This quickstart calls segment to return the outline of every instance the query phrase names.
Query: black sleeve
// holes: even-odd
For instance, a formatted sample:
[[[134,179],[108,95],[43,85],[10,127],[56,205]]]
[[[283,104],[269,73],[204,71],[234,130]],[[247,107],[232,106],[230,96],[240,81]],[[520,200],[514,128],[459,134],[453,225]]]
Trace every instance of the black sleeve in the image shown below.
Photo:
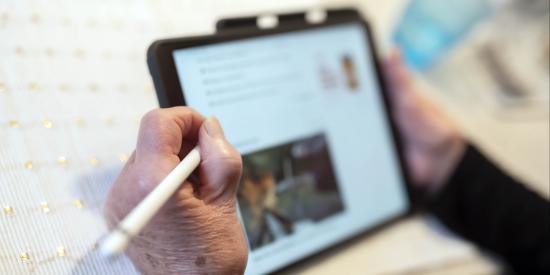
[[[550,274],[550,202],[526,188],[521,184],[504,173],[483,156],[475,147],[469,146],[464,156],[447,185],[434,197],[427,202],[428,209],[449,228],[483,248],[499,255],[507,262],[513,271],[519,274]]]

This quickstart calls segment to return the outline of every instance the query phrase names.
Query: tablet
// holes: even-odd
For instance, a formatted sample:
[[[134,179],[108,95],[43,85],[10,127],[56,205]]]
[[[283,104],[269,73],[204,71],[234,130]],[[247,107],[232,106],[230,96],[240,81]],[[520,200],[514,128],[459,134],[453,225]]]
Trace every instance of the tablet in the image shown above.
[[[368,25],[355,10],[327,11],[324,18],[310,21],[307,13],[276,16],[275,24],[262,28],[256,16],[219,21],[217,34],[207,36],[156,41],[149,49],[148,60],[161,107],[187,105],[206,116],[215,116],[220,120],[227,138],[242,154],[244,169],[237,196],[239,213],[247,237],[250,250],[247,274],[272,272],[359,234],[376,228],[407,213],[409,209],[409,201],[402,161],[376,59],[374,46]]]

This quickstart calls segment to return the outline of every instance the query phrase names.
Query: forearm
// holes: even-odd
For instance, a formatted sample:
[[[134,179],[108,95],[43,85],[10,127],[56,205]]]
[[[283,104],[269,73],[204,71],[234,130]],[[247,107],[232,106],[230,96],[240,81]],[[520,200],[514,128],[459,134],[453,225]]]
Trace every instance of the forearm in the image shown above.
[[[550,203],[502,172],[473,147],[470,146],[454,174],[444,188],[428,201],[428,208],[445,224],[453,230],[483,247],[503,256],[517,272],[529,272],[546,271],[550,270]]]

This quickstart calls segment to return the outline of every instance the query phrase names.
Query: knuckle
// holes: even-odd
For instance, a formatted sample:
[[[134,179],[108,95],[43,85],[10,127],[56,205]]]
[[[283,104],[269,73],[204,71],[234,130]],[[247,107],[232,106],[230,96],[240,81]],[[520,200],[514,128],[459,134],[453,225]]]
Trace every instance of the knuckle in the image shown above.
[[[157,126],[162,124],[162,122],[166,120],[166,117],[164,113],[165,111],[161,109],[153,109],[145,114],[141,120],[141,126],[150,127],[152,127]]]
[[[175,119],[180,119],[186,122],[186,123],[190,123],[194,115],[198,114],[196,111],[189,107],[185,106],[178,106],[167,109],[166,110],[166,111],[173,115]]]
[[[229,170],[233,172],[237,178],[240,178],[243,168],[243,163],[241,155],[234,149],[233,149],[228,153],[226,161]]]
[[[177,107],[172,107],[172,109],[176,110],[185,114],[185,115],[190,114],[196,112],[193,108],[186,106],[175,106]]]
[[[194,111],[192,108],[185,106],[175,106],[177,107],[173,107],[170,109],[175,110],[183,114],[183,115],[187,115]]]
[[[220,170],[222,175],[221,176],[230,182],[238,182],[240,179],[242,172],[243,165],[240,156],[238,158],[233,156],[230,156],[220,159],[220,167],[224,168]]]
[[[239,155],[239,158],[233,158],[230,160],[229,160],[227,164],[230,169],[229,169],[232,173],[233,177],[235,180],[239,180],[241,176],[243,168],[242,160],[241,159]]]
[[[225,182],[233,184],[239,182],[243,169],[243,165],[241,157],[238,153],[230,151],[226,151],[220,155],[216,155],[215,157],[205,160],[205,165],[209,170],[215,168],[216,171],[215,176],[216,178],[223,179]]]
[[[171,128],[170,123],[170,119],[165,110],[159,109],[155,109],[150,111],[144,115],[141,121],[138,139],[138,148],[146,148],[146,151],[152,151],[159,152],[163,150],[170,142],[172,136],[169,130]]]

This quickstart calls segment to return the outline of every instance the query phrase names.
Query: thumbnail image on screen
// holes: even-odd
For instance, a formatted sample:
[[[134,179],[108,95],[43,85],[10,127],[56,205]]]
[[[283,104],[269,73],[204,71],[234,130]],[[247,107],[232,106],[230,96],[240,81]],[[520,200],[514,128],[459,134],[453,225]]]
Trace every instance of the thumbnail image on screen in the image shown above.
[[[252,153],[243,156],[244,170],[238,193],[240,211],[246,231],[250,247],[253,250],[278,240],[299,231],[301,226],[317,222],[343,211],[344,205],[335,176],[327,143],[324,134],[318,134],[313,136]]]

